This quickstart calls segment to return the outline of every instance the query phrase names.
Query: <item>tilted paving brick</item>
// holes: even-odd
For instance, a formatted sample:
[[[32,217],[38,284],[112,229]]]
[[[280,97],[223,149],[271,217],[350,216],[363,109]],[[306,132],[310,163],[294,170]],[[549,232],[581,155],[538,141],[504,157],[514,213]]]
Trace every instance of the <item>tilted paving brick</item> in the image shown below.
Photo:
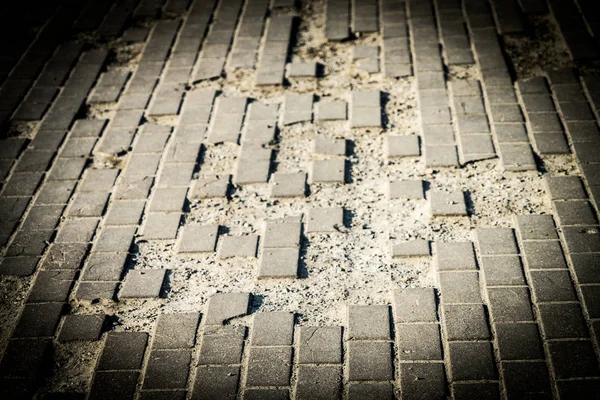
[[[311,183],[345,183],[345,160],[341,158],[339,159],[319,160],[315,160],[312,162],[311,175]]]
[[[234,236],[226,235],[221,238],[219,242],[220,243],[217,250],[217,254],[218,258],[245,257],[256,257],[256,251],[259,236],[255,235]]]
[[[392,244],[391,249],[391,253],[392,257],[428,257],[430,254],[430,245],[428,240],[417,239],[404,242]]]
[[[82,282],[78,285],[76,293],[74,297],[79,300],[83,300],[92,301],[99,299],[113,299],[116,290],[119,282],[115,281],[116,282]]]
[[[195,400],[206,398],[215,398],[219,397],[232,398],[236,396],[238,384],[240,377],[240,366],[210,366],[208,367],[199,367],[197,370],[191,398]]]
[[[127,274],[119,294],[119,299],[132,298],[157,298],[160,296],[166,274],[166,270],[163,269],[159,270],[130,270]]]
[[[420,156],[419,141],[419,137],[415,135],[409,135],[407,136],[387,136],[386,138],[387,154],[388,158],[399,157],[416,157]]]
[[[406,198],[407,199],[423,199],[424,197],[423,181],[419,180],[400,180],[396,181],[389,181],[389,192],[388,194],[390,199]]]
[[[178,187],[176,188],[157,188],[154,192],[149,208],[149,212],[181,212],[186,198],[187,191],[188,187]]]
[[[249,142],[254,142],[263,143],[267,144],[275,141],[276,133],[276,119],[271,120],[258,120],[246,121],[244,127],[244,131],[242,137],[242,143]]]
[[[536,170],[536,165],[530,145],[525,143],[508,143],[506,144],[499,144],[499,150],[500,156],[503,166],[506,170],[515,171]]]
[[[386,340],[390,338],[390,312],[388,306],[381,305],[365,306],[355,306],[347,306],[348,330],[348,339],[361,340]]]
[[[344,224],[343,218],[344,212],[343,208],[310,208],[308,216],[308,221],[306,229],[306,233],[325,232],[337,232],[339,228],[343,228]]]
[[[144,389],[186,389],[191,359],[191,350],[155,350],[150,353],[142,387]]]
[[[152,345],[154,349],[167,349],[190,348],[194,345],[196,333],[200,317],[198,313],[191,312],[189,313],[169,313],[161,314],[158,319]]]
[[[457,270],[476,270],[476,262],[474,249],[472,242],[437,242],[436,247],[435,260],[438,271]]]
[[[246,382],[246,386],[285,386],[289,385],[292,359],[292,351],[291,347],[251,347],[249,355]]]
[[[40,271],[36,277],[32,288],[27,299],[27,303],[56,302],[65,302],[67,298],[74,281],[75,275],[75,270],[67,270],[65,271]]]
[[[562,227],[564,241],[568,252],[573,253],[600,252],[600,232],[597,226],[571,226],[567,227]]]
[[[72,314],[66,316],[64,320],[57,340],[61,342],[78,341],[94,341],[99,340],[105,320],[105,316],[102,314]]]
[[[342,120],[347,120],[347,104],[342,101],[324,101],[322,100],[317,103],[316,108],[316,119],[319,121]]]
[[[347,343],[348,353],[348,377],[350,381],[384,381],[391,380],[393,376],[392,353],[392,348],[391,343],[387,342],[359,341],[351,341]]]
[[[552,215],[516,215],[514,219],[517,227],[517,231],[521,240],[535,240],[558,239],[558,236]]]
[[[250,345],[255,346],[291,346],[293,341],[294,321],[294,314],[286,312],[263,312],[255,314],[253,323],[253,327],[251,332]]]
[[[24,308],[19,318],[18,322],[12,335],[13,338],[42,337],[53,337],[54,335],[64,308],[64,303],[45,303],[41,304],[27,304]]]
[[[192,225],[184,227],[178,247],[177,252],[182,253],[214,252],[217,240],[219,225]]]
[[[333,326],[325,326],[317,327],[301,326],[300,331],[298,351],[298,362],[301,364],[319,364],[323,363],[330,364],[342,363],[342,331],[341,327]]]
[[[164,239],[167,240],[176,238],[178,229],[180,224],[181,217],[180,213],[150,213],[147,217],[142,233],[143,237],[147,239],[156,240]]]
[[[271,190],[270,197],[277,197],[285,198],[289,197],[301,197],[305,196],[306,190],[306,173],[287,173],[279,172],[273,174],[271,180]]]
[[[238,185],[262,183],[266,183],[268,181],[270,166],[270,155],[268,159],[261,158],[255,159],[240,157],[238,160],[236,167],[236,171],[234,175],[234,183]]]
[[[298,272],[299,248],[265,248],[262,252],[261,260],[258,273],[258,278],[295,278]]]
[[[320,154],[344,156],[346,153],[346,139],[316,139],[314,142],[314,148],[313,146],[314,153]]]
[[[546,187],[553,200],[581,200],[587,198],[583,184],[580,177],[576,176],[547,176],[545,178]]]
[[[250,293],[219,293],[214,295],[209,299],[208,306],[206,313],[205,325],[221,325],[228,320],[236,317],[245,315],[248,311],[250,299]]]
[[[104,347],[97,366],[97,370],[135,370],[140,369],[142,362],[148,339],[148,334],[141,332],[111,332],[106,337]]]
[[[237,364],[241,362],[244,343],[246,335],[246,328],[242,326],[207,326],[204,330],[202,340],[202,344],[200,349],[200,353],[198,361],[199,365],[214,365]]]
[[[284,103],[283,116],[283,124],[288,125],[300,122],[307,122],[312,120],[313,94],[286,94]]]
[[[461,191],[448,192],[434,191],[430,191],[430,200],[431,216],[435,217],[444,216],[467,216],[468,214],[465,199],[465,194]]]

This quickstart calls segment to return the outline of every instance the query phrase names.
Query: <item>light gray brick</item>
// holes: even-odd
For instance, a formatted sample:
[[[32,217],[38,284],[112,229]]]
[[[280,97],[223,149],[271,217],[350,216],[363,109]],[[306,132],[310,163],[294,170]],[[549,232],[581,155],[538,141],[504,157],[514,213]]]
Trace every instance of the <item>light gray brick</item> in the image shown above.
[[[273,174],[271,180],[271,190],[270,197],[288,198],[289,197],[304,197],[306,190],[306,174],[301,172],[299,173],[287,173],[279,172]]]
[[[263,249],[258,274],[258,278],[295,278],[297,275],[299,255],[299,248],[267,248]]]
[[[244,315],[248,312],[248,308],[250,304],[250,293],[218,293],[211,296],[208,302],[208,307],[206,313],[205,325],[221,325],[225,322],[233,318]]]
[[[245,257],[256,257],[256,252],[258,240],[258,235],[250,235],[234,236],[226,235],[221,237],[217,253],[218,258]]]
[[[166,274],[166,270],[148,270],[132,270],[128,272],[125,278],[123,286],[120,291],[119,296],[120,299],[131,298],[159,298]]]
[[[397,257],[401,258],[406,257],[428,257],[430,254],[430,248],[429,241],[420,239],[417,239],[399,243],[396,243],[391,246],[391,253],[392,257]]]
[[[210,253],[215,251],[219,226],[217,225],[186,225],[183,229],[177,250],[180,253],[197,253],[206,252]]]
[[[360,306],[353,305],[347,307],[348,329],[348,339],[359,340],[386,340],[390,338],[390,330],[389,307],[384,305]]]
[[[345,159],[331,159],[329,160],[315,160],[312,162],[311,179],[311,183],[345,183]]]
[[[446,192],[436,191],[430,191],[430,202],[431,214],[433,217],[448,216],[467,216],[468,214],[463,191]]]
[[[343,214],[344,212],[342,208],[310,208],[308,218],[308,223],[305,231],[309,233],[322,232],[337,232],[339,228],[343,228],[344,224],[343,219]]]

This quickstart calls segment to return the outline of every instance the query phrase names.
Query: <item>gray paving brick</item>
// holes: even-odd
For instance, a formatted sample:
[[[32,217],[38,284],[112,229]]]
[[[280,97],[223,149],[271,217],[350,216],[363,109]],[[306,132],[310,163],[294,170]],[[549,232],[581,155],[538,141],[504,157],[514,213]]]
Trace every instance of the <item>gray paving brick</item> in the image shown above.
[[[551,362],[555,370],[556,378],[561,379],[583,377],[591,377],[596,376],[600,373],[594,351],[590,341],[553,341],[548,343]]]
[[[175,188],[158,188],[154,190],[152,199],[149,208],[149,212],[181,212],[183,208],[187,192],[188,187],[179,187]]]
[[[180,213],[149,213],[142,232],[143,237],[147,239],[167,239],[175,239],[177,234],[181,218]]]
[[[342,331],[341,327],[335,326],[322,326],[318,327],[300,326],[300,332],[298,350],[298,362],[301,364],[337,364],[342,362]]]
[[[542,241],[538,242],[535,241],[531,242],[524,242],[523,244],[524,254],[528,269],[566,268],[567,267],[561,246],[559,241]]]
[[[200,317],[199,313],[194,312],[188,313],[168,313],[161,314],[158,318],[157,325],[153,340],[153,349],[165,349],[190,348],[194,345],[196,333]]]
[[[78,192],[109,192],[113,186],[119,171],[114,169],[87,169],[80,184],[78,187]]]
[[[467,216],[468,214],[463,191],[446,192],[436,191],[430,191],[430,202],[431,214],[433,217],[446,216]]]
[[[300,243],[301,224],[300,223],[282,220],[276,220],[274,221],[270,221],[265,224],[265,229],[262,241],[263,245],[263,248],[287,248],[298,247]]]
[[[384,305],[361,306],[353,305],[347,307],[348,331],[348,339],[361,340],[386,340],[390,338],[390,319],[389,307]]]
[[[263,312],[255,314],[254,319],[252,333],[250,340],[250,345],[257,346],[291,346],[293,341],[294,321],[294,314],[286,312]]]
[[[108,201],[109,193],[99,191],[97,192],[78,192],[73,196],[73,200],[66,214],[69,217],[101,217],[104,212],[106,205]]]
[[[33,256],[24,256],[22,257],[4,257],[0,263],[0,275],[4,275],[27,276],[31,275],[35,270],[41,257]]]
[[[500,397],[500,390],[497,382],[484,382],[481,381],[477,382],[455,382],[452,386],[452,393],[455,399],[460,400],[465,400],[474,398],[483,399],[496,399]]]
[[[206,313],[205,325],[221,325],[226,321],[235,317],[245,315],[248,311],[250,296],[248,293],[219,293],[214,295],[209,299],[207,312]]]
[[[554,201],[553,206],[558,222],[561,226],[578,225],[594,225],[598,223],[595,212],[590,202],[581,200],[573,200],[571,201]]]
[[[254,142],[267,144],[275,141],[276,133],[276,118],[271,120],[260,120],[246,121],[245,123],[244,132],[242,136],[242,143],[249,142]]]
[[[46,365],[51,347],[51,341],[47,339],[13,339],[9,341],[0,365],[0,372],[3,377],[23,377],[34,378],[38,377]]]
[[[132,398],[135,394],[136,388],[139,377],[139,371],[100,371],[95,374],[90,393],[89,398],[95,400],[111,398],[119,399],[120,398]]]
[[[310,208],[308,216],[308,223],[306,229],[306,233],[325,232],[337,232],[339,228],[343,228],[343,208]]]
[[[59,157],[53,167],[47,179],[50,180],[77,180],[80,176],[84,168],[86,163],[86,159],[72,158],[61,158]]]
[[[440,399],[446,396],[445,374],[443,364],[439,363],[402,363],[400,366],[400,373],[401,399],[414,399],[425,398],[432,399]]]
[[[516,123],[504,124],[500,124],[496,123],[494,127],[495,128],[496,136],[498,143],[503,143],[526,142],[529,140],[526,131],[525,124]]]
[[[484,256],[493,255],[505,255],[518,254],[518,250],[513,230],[508,228],[478,228],[476,231],[480,254]]]
[[[11,337],[15,338],[42,337],[53,337],[59,322],[64,306],[62,303],[46,303],[44,304],[29,304],[25,305]]]
[[[93,301],[99,299],[113,299],[116,290],[119,282],[81,282],[78,286],[75,296],[76,299],[81,300]]]
[[[142,212],[146,203],[142,200],[136,200],[132,201],[116,201],[112,202],[108,210],[107,215],[104,223],[109,226],[114,225],[137,225],[141,222]]]
[[[472,242],[437,242],[436,247],[435,260],[436,266],[439,271],[456,270],[476,270],[476,262],[474,249]]]
[[[400,243],[396,243],[391,246],[391,253],[392,257],[426,257],[430,255],[430,246],[429,241],[420,239],[416,239]]]
[[[523,241],[530,240],[558,239],[558,235],[554,223],[554,221],[551,215],[516,215],[514,218],[518,234]]]
[[[185,400],[187,395],[187,391],[181,390],[161,390],[159,391],[156,390],[152,391],[140,391],[140,399],[143,400]]]
[[[27,298],[27,303],[58,302],[65,302],[67,299],[75,277],[75,271],[71,270],[67,270],[65,271],[40,271],[37,276]]]
[[[487,322],[487,317],[485,309],[482,304],[446,304],[442,306],[443,323],[445,327],[446,339],[450,341],[490,340],[490,331]]]
[[[47,270],[56,269],[77,269],[79,268],[84,257],[87,252],[89,245],[86,243],[53,243],[50,247],[42,264],[42,268]]]
[[[583,302],[591,318],[599,318],[600,314],[600,301],[598,300],[600,297],[600,285],[585,285],[580,287],[583,297]]]
[[[257,160],[240,158],[236,166],[236,171],[234,175],[234,183],[238,185],[265,183],[268,181],[270,166],[270,159],[261,159]]]
[[[31,172],[38,171],[42,172],[47,170],[50,163],[54,156],[53,151],[26,149],[23,153],[19,160],[15,169],[15,172]]]
[[[477,304],[482,302],[481,297],[479,283],[478,273],[474,271],[463,271],[459,272],[439,272],[439,280],[441,295],[441,302],[444,304],[460,304],[475,303]]]
[[[569,253],[600,252],[600,232],[596,226],[578,226],[576,227],[564,227],[562,228],[564,240]]]
[[[287,400],[290,398],[289,389],[267,388],[253,388],[251,389],[247,389],[244,391],[243,400]],[[284,1],[282,0],[274,0],[277,1]]]
[[[306,173],[285,173],[279,172],[273,174],[271,180],[271,190],[270,197],[277,197],[285,198],[289,197],[301,197],[305,196],[306,188]]]
[[[583,315],[581,307],[578,303],[550,303],[546,304],[538,304],[539,314],[540,319],[545,338],[550,339],[585,338],[589,337],[588,328]]]
[[[128,252],[129,250],[137,227],[132,226],[130,227],[104,227],[100,233],[94,247],[94,251],[101,252]]]
[[[261,260],[258,273],[258,278],[295,278],[298,272],[299,248],[265,248],[262,252]]]
[[[491,342],[452,342],[448,345],[451,370],[451,378],[454,381],[469,380],[491,380],[496,379],[497,375]]]
[[[346,153],[346,139],[327,139],[323,138],[321,139],[315,139],[313,151],[318,154],[335,155],[344,156]]]
[[[229,186],[230,179],[230,175],[213,175],[201,177],[197,180],[192,191],[192,199],[217,198],[222,198],[226,197]]]
[[[368,382],[370,383],[348,383],[348,400],[391,400],[395,398],[394,393],[394,387],[390,382],[376,383]]]
[[[535,170],[536,166],[530,144],[508,143],[499,145],[499,151],[503,167],[507,170],[516,171]]]
[[[157,350],[150,353],[142,387],[145,389],[185,389],[186,387],[191,361],[191,350]]]
[[[396,327],[396,332],[399,358],[402,360],[442,360],[442,347],[441,343],[439,325],[435,324],[398,324]]]
[[[407,199],[423,199],[424,197],[423,181],[419,180],[400,180],[396,181],[389,181],[389,192],[388,194],[390,199],[406,198]]]
[[[481,268],[484,273],[483,278],[486,286],[502,286],[525,285],[525,279],[523,273],[523,269],[520,257],[516,256],[495,256],[493,257],[482,257],[481,262]]]
[[[61,157],[88,157],[91,153],[93,148],[96,143],[97,139],[95,138],[72,138],[72,137],[67,140],[66,144],[62,150],[60,154]]]
[[[345,183],[345,160],[341,158],[339,159],[319,160],[315,160],[312,162],[311,175],[311,183]]]
[[[504,322],[509,322],[532,321],[533,317],[529,297],[529,290],[525,287],[505,287],[501,288],[487,288],[488,305],[493,323]]]
[[[217,254],[218,258],[245,257],[256,257],[256,251],[258,240],[258,235],[249,235],[235,236],[225,235],[220,239]]]
[[[198,368],[195,379],[193,392],[191,398],[197,400],[207,398],[216,398],[220,397],[227,398],[235,398],[237,393],[237,388],[240,376],[240,366],[210,366],[206,367]]]
[[[283,124],[288,125],[300,122],[312,121],[313,94],[297,94],[289,93],[291,94],[286,94],[284,103]]]
[[[457,153],[456,146],[452,145],[427,145],[424,150],[425,158],[425,163],[427,168],[436,167],[457,167],[459,166]]]
[[[102,314],[72,314],[66,316],[57,339],[61,342],[78,341],[95,341],[99,339],[105,320],[105,316]]]
[[[408,288],[394,291],[394,320],[396,323],[407,322],[435,322],[437,318],[435,294],[433,288]]]
[[[399,157],[416,157],[420,156],[419,141],[418,136],[414,135],[409,135],[407,136],[387,136],[386,138],[387,154],[388,158]]]
[[[292,356],[291,347],[251,347],[249,355],[246,382],[246,386],[288,386],[290,379]]]
[[[61,218],[64,206],[60,205],[52,205],[48,206],[33,206],[29,211],[20,229],[27,230],[51,230],[55,229]]]
[[[496,336],[498,343],[499,355],[501,360],[510,360],[545,359],[544,354],[538,330],[536,323],[499,323],[495,325]]]
[[[139,332],[111,332],[106,337],[105,344],[97,366],[97,370],[135,370],[140,369],[147,343],[148,337],[147,333]]]
[[[316,77],[317,73],[317,62],[293,62],[288,65],[288,77],[294,78],[303,77]]]
[[[586,253],[582,254],[571,254],[570,257],[572,261],[573,267],[578,284],[593,283],[600,283],[600,276],[598,273],[598,265],[600,265],[600,254],[596,253]]]
[[[160,159],[160,154],[132,154],[129,158],[127,166],[126,165],[125,175],[129,177],[138,176],[152,176],[156,173]]]
[[[319,121],[342,120],[347,120],[347,104],[342,101],[324,101],[322,100],[317,103],[316,110],[316,119]]]
[[[547,397],[551,397],[551,387],[548,376],[548,370],[545,362],[529,362],[525,363],[519,362],[506,362],[501,364],[506,388],[507,395],[512,396],[526,396],[531,395]]]
[[[348,379],[351,381],[384,381],[391,380],[393,376],[392,353],[392,348],[391,343],[387,342],[357,341],[351,341],[347,343],[348,359]]]
[[[342,377],[342,370],[340,366],[309,366],[303,365],[298,368],[298,377],[296,385],[296,397],[299,399],[338,399],[341,397]]]
[[[118,281],[123,273],[127,260],[127,253],[97,253],[91,253],[86,263],[86,267],[83,273],[83,281]]]
[[[42,172],[17,172],[13,174],[4,187],[2,193],[3,196],[33,196],[37,189],[42,178]]]
[[[50,204],[66,204],[71,196],[72,192],[77,181],[73,180],[74,181],[50,181],[45,183],[40,190],[36,199],[36,203],[39,205]]]
[[[130,270],[127,274],[119,294],[119,299],[134,298],[156,298],[160,296],[161,291],[167,270],[162,269],[160,270]]]
[[[582,200],[587,198],[583,184],[580,177],[576,176],[547,176],[545,178],[546,187],[553,200]]]
[[[214,252],[217,240],[219,225],[192,225],[184,227],[178,247],[177,251],[180,253]]]
[[[210,326],[205,328],[202,340],[202,344],[198,361],[199,365],[239,364],[241,362],[245,336],[246,336],[246,328],[242,326],[234,326],[214,327]]]

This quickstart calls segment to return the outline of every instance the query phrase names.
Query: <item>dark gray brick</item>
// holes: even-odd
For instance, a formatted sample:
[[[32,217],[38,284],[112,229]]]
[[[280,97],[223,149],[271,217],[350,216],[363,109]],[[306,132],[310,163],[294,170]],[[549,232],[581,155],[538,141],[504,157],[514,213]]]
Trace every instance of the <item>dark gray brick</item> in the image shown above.
[[[515,221],[519,235],[522,240],[535,240],[558,239],[558,235],[555,228],[554,221],[551,215],[515,215]]]
[[[47,270],[58,269],[79,269],[84,257],[87,252],[89,245],[86,243],[53,243],[50,247],[42,264],[42,268]]]
[[[446,397],[446,382],[443,363],[400,363],[400,376],[401,398],[409,400],[420,399],[441,399]]]
[[[195,342],[196,332],[200,317],[198,313],[173,313],[171,314],[161,314],[158,319],[157,325],[153,341],[153,349],[191,348]]]
[[[464,272],[439,272],[439,280],[441,296],[441,302],[445,304],[482,303],[479,282],[478,272]]]
[[[591,318],[600,318],[600,285],[587,285],[583,286],[579,286],[583,295],[583,302]]]
[[[390,338],[390,320],[389,307],[385,305],[359,306],[354,305],[347,308],[348,328],[348,339],[363,340],[386,340]]]
[[[476,270],[476,265],[475,254],[472,242],[436,242],[436,249],[435,260],[438,271],[457,270]]]
[[[115,193],[114,195],[116,200],[145,200],[149,194],[151,186],[153,182],[153,177],[149,176],[124,176],[116,187]]]
[[[596,379],[591,380],[580,380],[562,381],[558,382],[558,387],[559,393],[561,398],[570,399],[584,398],[594,398],[598,393],[600,389],[600,380]]]
[[[508,396],[525,397],[535,396],[541,398],[552,398],[552,393],[548,370],[545,362],[505,362],[501,364],[506,387],[506,392]]]
[[[60,205],[53,205],[49,206],[35,206],[31,208],[21,228],[25,230],[51,230],[55,229],[61,218],[64,206]]]
[[[10,246],[6,252],[6,256],[22,256],[24,255],[41,256],[53,236],[54,231],[50,230],[38,231],[33,231],[19,230],[15,236]]]
[[[99,237],[96,242],[94,247],[94,251],[101,252],[121,252],[125,253],[129,251],[133,237],[136,231],[137,227],[132,226],[130,227],[104,227],[100,233]]]
[[[78,341],[95,341],[99,339],[105,320],[105,316],[102,314],[74,314],[66,316],[57,339],[61,342]]]
[[[148,334],[141,332],[112,332],[107,335],[104,347],[97,366],[97,370],[125,370],[130,369],[135,370],[140,369],[148,338]]]
[[[452,393],[455,400],[483,399],[490,400],[494,400],[500,398],[500,392],[498,382],[472,382],[468,383],[458,382],[454,382],[452,386]]]
[[[476,230],[479,249],[481,255],[485,256],[492,255],[505,255],[518,254],[518,250],[513,230],[508,228],[480,228]]]
[[[139,371],[100,371],[95,374],[90,393],[88,398],[91,400],[102,400],[111,399],[120,400],[131,399],[135,395],[137,383],[139,378]]]
[[[116,281],[120,280],[122,274],[127,260],[127,253],[92,253],[88,259],[86,265],[83,275],[83,280],[88,281]]]
[[[545,337],[549,339],[584,338],[589,337],[588,330],[580,305],[576,303],[564,303],[560,304],[540,304],[538,305],[541,322]]]
[[[197,369],[193,392],[191,398],[195,400],[215,398],[235,398],[237,393],[237,389],[240,373],[240,366],[210,366],[208,367],[201,367]]]
[[[40,271],[36,277],[32,288],[26,301],[30,303],[47,302],[65,302],[67,298],[75,277],[75,270],[67,270],[65,271]]]
[[[352,383],[348,384],[348,400],[392,400],[395,398],[394,391],[394,387],[390,382],[378,383]]]
[[[532,241],[530,242],[523,242],[523,248],[526,262],[529,269],[561,268],[566,268],[566,262],[559,241],[540,241],[538,242]]]
[[[47,170],[51,160],[54,156],[54,152],[45,150],[36,150],[28,149],[24,151],[15,169],[15,172],[29,172],[38,171],[42,172]]]
[[[298,368],[298,376],[296,386],[296,398],[300,400],[327,399],[337,399],[341,398],[342,379],[342,370],[341,366],[309,366],[303,365]]]
[[[77,180],[80,176],[88,160],[81,158],[58,158],[51,171],[47,178],[49,181],[56,180]]]
[[[581,200],[574,200],[570,201],[556,201],[552,203],[557,216],[558,222],[561,226],[576,225],[594,225],[598,223],[595,212],[590,202]]]
[[[290,397],[288,389],[268,388],[261,388],[257,389],[245,389],[243,399],[246,400],[288,400]]]
[[[191,350],[157,350],[150,353],[142,387],[144,389],[186,389],[191,360]]]
[[[250,299],[250,293],[216,293],[209,299],[205,323],[207,325],[220,325],[229,320],[236,317],[245,315],[248,311]]]
[[[576,296],[569,272],[566,268],[561,270],[530,271],[531,280],[530,281],[535,297],[538,302],[558,301],[571,301],[576,300]]]
[[[249,355],[246,382],[247,386],[285,386],[289,385],[292,359],[292,352],[291,347],[251,347]]]
[[[579,226],[577,227],[563,227],[562,229],[564,238],[568,252],[573,253],[600,252],[600,232],[597,226]]]
[[[38,187],[42,178],[42,172],[15,172],[10,178],[4,187],[2,194],[4,196],[33,196],[33,195]]]
[[[75,195],[66,215],[69,217],[100,217],[104,212],[105,207],[108,201],[109,193],[107,192],[77,192]]]
[[[600,283],[600,254],[596,253],[586,253],[582,254],[572,254],[570,255],[578,284],[595,283]]]
[[[487,288],[491,317],[494,323],[503,322],[533,321],[533,316],[530,303],[528,288],[524,287],[509,287],[504,288]]]
[[[204,331],[198,363],[200,365],[238,364],[241,362],[243,348],[246,335],[246,328],[242,326],[207,326]]]
[[[381,381],[393,379],[392,350],[391,343],[387,342],[356,341],[351,341],[347,343],[348,355],[348,379],[351,381]]]
[[[256,346],[277,346],[292,345],[293,340],[294,320],[294,314],[286,312],[264,312],[255,314],[254,319],[251,339],[249,344]]]
[[[329,364],[342,363],[342,331],[341,327],[333,326],[309,327],[303,325],[300,329],[300,342],[298,347],[299,351],[298,358],[298,362],[302,364],[322,363]]]
[[[437,317],[435,293],[433,288],[408,288],[406,289],[399,289],[394,291],[394,319],[396,323],[407,322],[433,322],[437,321]]]
[[[13,338],[40,337],[53,337],[57,328],[64,305],[61,303],[47,303],[43,304],[28,304],[25,306],[13,333]]]
[[[133,201],[116,201],[112,203],[107,213],[105,224],[108,225],[137,225],[140,223],[143,210],[146,202],[142,200],[135,200]]]
[[[51,339],[13,339],[9,341],[0,364],[0,375],[6,377],[25,377],[36,378],[47,366],[48,357],[52,347]]]
[[[563,379],[585,377],[596,377],[600,372],[597,360],[591,342],[578,340],[579,341],[552,341],[548,343],[550,359],[558,379]]]
[[[81,282],[78,287],[75,296],[76,299],[81,300],[93,301],[99,299],[113,299],[116,290],[119,282]]]
[[[396,327],[396,333],[399,358],[402,360],[442,360],[442,350],[439,326],[438,324],[398,324]]]
[[[491,342],[450,342],[448,346],[451,369],[451,378],[454,381],[469,380],[495,380],[497,375]]]
[[[485,340],[490,340],[490,330],[487,321],[487,315],[483,304],[455,304],[453,305],[443,305],[442,308],[443,321],[445,328],[446,339],[450,341]]]
[[[525,280],[521,260],[519,256],[495,256],[491,257],[481,257],[481,268],[483,272],[483,279],[486,286],[502,286],[525,285]],[[527,242],[524,244],[535,243],[539,243],[537,242]]]
[[[499,355],[501,360],[515,360],[538,359],[544,360],[544,354],[537,325],[536,323],[495,323],[496,338],[498,343]]]
[[[25,256],[21,257],[4,257],[0,263],[0,275],[4,275],[27,276],[33,274],[40,259],[40,257],[34,256]]]

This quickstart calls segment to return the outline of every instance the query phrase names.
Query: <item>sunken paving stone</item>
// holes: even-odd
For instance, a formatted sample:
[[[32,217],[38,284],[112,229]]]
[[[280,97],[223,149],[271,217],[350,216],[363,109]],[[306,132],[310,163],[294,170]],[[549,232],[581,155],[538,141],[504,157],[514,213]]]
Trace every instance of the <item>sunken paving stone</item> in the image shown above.
[[[324,121],[347,120],[347,103],[340,101],[328,101],[322,100],[317,103],[316,108],[316,119],[319,121]]]
[[[258,240],[258,236],[255,235],[232,236],[229,235],[220,237],[217,253],[218,258],[247,257],[256,257],[256,253]]]
[[[262,239],[262,246],[267,249],[278,248],[294,248],[299,246],[300,242],[301,227],[303,226],[298,222],[291,222],[283,220],[274,220],[266,223],[264,233]]]
[[[305,78],[310,77],[314,78],[317,74],[317,62],[296,62],[288,65],[288,78]]]
[[[215,175],[213,176],[205,176],[200,178],[196,181],[190,198],[197,199],[225,198],[229,187],[230,177],[229,175]]]
[[[306,233],[317,233],[338,232],[338,230],[343,228],[344,209],[340,208],[310,208],[308,215],[308,222],[306,228]]]
[[[402,136],[390,135],[386,137],[386,141],[387,153],[388,158],[405,157],[416,157],[420,156],[419,141],[419,137],[415,135]]]
[[[285,173],[279,172],[273,174],[271,178],[271,191],[270,196],[274,198],[283,198],[304,197],[306,192],[306,173]]]
[[[429,241],[420,239],[419,239],[409,241],[400,243],[396,243],[391,246],[391,253],[392,257],[398,258],[415,257],[426,257],[430,255],[430,246]]]
[[[435,217],[452,216],[468,216],[467,207],[465,201],[465,194],[461,191],[450,192],[430,191],[430,200],[431,216]]]
[[[181,236],[177,250],[180,253],[211,253],[215,251],[219,227],[218,225],[190,225],[184,227]]]
[[[401,180],[397,181],[389,181],[389,192],[388,194],[390,199],[424,199],[423,181],[419,180]]]
[[[105,320],[105,316],[98,314],[73,314],[65,317],[63,324],[58,337],[58,340],[62,342],[75,341],[94,341],[99,339]]]
[[[236,317],[245,315],[248,311],[249,304],[251,297],[248,293],[219,293],[212,296],[209,300],[204,323],[207,325],[220,325],[229,320]]]
[[[119,298],[123,299],[128,298],[159,298],[167,270],[132,270],[127,273],[122,289],[119,294]]]

